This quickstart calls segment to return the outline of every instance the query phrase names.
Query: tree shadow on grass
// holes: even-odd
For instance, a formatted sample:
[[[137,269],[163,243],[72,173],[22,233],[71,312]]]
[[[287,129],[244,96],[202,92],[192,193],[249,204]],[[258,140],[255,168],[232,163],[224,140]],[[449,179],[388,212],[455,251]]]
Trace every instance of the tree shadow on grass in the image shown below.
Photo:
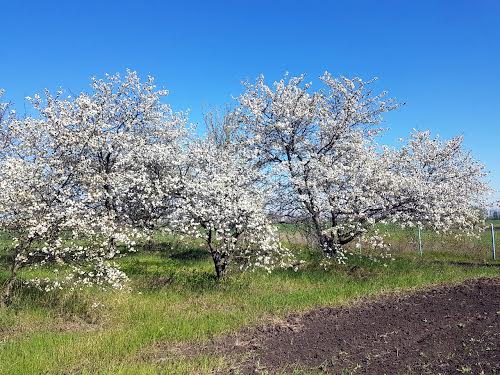
[[[193,268],[180,268],[176,269],[171,269],[147,275],[148,276],[135,279],[134,285],[134,289],[145,291],[154,291],[167,288],[180,291],[198,292],[202,292],[218,288],[220,283],[217,280],[215,274],[206,270]]]
[[[210,255],[206,250],[198,248],[189,248],[185,249],[182,249],[176,252],[169,254],[168,257],[172,259],[181,260],[187,260],[192,261],[205,260],[210,258]]]
[[[144,251],[140,249],[137,253],[127,257],[122,258],[120,262],[120,268],[132,279],[133,289],[145,291],[150,291],[167,288],[174,289],[196,291],[202,291],[208,289],[212,289],[218,285],[214,272],[209,265],[210,260],[210,256],[204,249],[188,247],[172,248],[166,244],[159,244],[159,245]]]
[[[139,247],[139,252],[160,254],[162,257],[182,261],[195,261],[206,260],[210,258],[210,255],[204,248],[195,246],[188,246],[176,243],[162,242],[158,243],[148,243],[143,245]]]

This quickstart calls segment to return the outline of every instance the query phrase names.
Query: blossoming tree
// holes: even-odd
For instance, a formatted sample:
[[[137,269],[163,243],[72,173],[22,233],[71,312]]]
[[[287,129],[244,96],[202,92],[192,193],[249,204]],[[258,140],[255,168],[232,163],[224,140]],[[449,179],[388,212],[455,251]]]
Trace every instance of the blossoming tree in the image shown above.
[[[252,166],[249,156],[230,143],[220,142],[213,132],[208,139],[191,143],[188,152],[188,173],[184,180],[184,188],[181,193],[182,198],[177,213],[179,231],[203,239],[213,259],[217,279],[223,278],[231,261],[237,258],[242,268],[263,268],[269,271],[277,267],[290,266],[293,255],[279,244],[276,231],[265,213],[266,193],[261,172]]]
[[[150,201],[151,192],[139,188],[135,172],[139,167],[132,168],[130,162],[141,165],[136,156],[154,144],[172,147],[176,140],[183,135],[184,115],[173,113],[169,106],[159,101],[167,92],[155,90],[152,77],[142,83],[134,72],[128,72],[123,79],[118,76],[109,76],[104,80],[92,79],[92,93],[83,93],[74,98],[61,98],[62,91],[53,96],[47,91],[44,99],[38,95],[29,99],[40,116],[21,119],[8,116],[0,128],[1,147],[0,154],[0,226],[13,231],[16,235],[10,277],[5,286],[3,301],[9,304],[13,284],[20,269],[27,266],[36,266],[47,262],[66,263],[74,271],[63,280],[50,283],[58,287],[63,282],[109,284],[118,287],[126,278],[110,260],[120,252],[116,245],[120,242],[132,249],[142,223],[138,223],[138,213],[131,208],[144,206],[144,202]]]
[[[357,237],[366,234],[377,222],[390,221],[406,225],[428,225],[443,231],[455,228],[470,231],[481,218],[480,207],[482,195],[487,188],[482,180],[484,167],[463,150],[460,137],[444,142],[431,138],[428,132],[414,132],[407,146],[397,151],[378,146],[375,138],[380,132],[381,114],[399,107],[395,100],[385,100],[386,92],[374,96],[370,87],[373,81],[365,82],[358,78],[350,79],[343,77],[336,79],[326,72],[321,78],[324,89],[312,92],[310,83],[304,83],[304,76],[281,80],[269,87],[262,76],[253,84],[247,82],[245,91],[239,98],[238,114],[241,122],[239,133],[242,143],[256,153],[258,165],[270,171],[278,189],[275,210],[282,215],[297,218],[306,218],[326,255],[334,255],[345,245]]]

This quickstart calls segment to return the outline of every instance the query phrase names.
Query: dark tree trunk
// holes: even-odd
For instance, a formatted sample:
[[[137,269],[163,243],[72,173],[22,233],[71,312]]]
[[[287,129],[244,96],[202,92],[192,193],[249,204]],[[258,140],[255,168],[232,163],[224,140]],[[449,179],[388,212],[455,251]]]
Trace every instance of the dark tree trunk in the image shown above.
[[[9,306],[12,302],[12,291],[16,278],[14,277],[9,277],[5,283],[3,288],[3,292],[2,299],[0,305],[5,307]]]
[[[213,250],[212,255],[212,256],[216,273],[217,280],[221,280],[225,277],[228,263],[227,258],[223,256],[218,252]]]
[[[2,294],[2,298],[0,302],[0,306],[9,306],[12,302],[12,293],[14,285],[17,279],[17,271],[18,271],[20,267],[18,263],[14,263],[11,268],[11,274],[4,284]]]
[[[336,243],[335,239],[327,235],[325,235],[321,233],[319,233],[319,239],[320,245],[324,254],[327,256],[333,256],[337,253],[339,246],[340,245]]]
[[[325,256],[333,256],[336,254],[339,247],[338,241],[336,239],[337,236],[328,235],[323,233],[323,229],[320,222],[319,216],[315,212],[311,210],[310,212],[313,226],[314,233]]]
[[[207,237],[206,239],[208,248],[211,254],[213,260],[216,273],[217,280],[222,280],[225,276],[228,263],[228,257],[224,254],[220,252],[214,244],[212,240],[213,240],[213,233],[211,229],[207,233]]]

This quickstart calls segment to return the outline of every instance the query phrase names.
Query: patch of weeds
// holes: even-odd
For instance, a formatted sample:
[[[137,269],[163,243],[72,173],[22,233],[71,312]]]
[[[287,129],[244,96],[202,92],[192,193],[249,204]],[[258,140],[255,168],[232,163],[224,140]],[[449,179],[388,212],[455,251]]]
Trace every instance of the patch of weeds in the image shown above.
[[[4,332],[8,331],[15,326],[16,322],[16,318],[15,313],[12,309],[2,308],[0,310],[0,335]]]

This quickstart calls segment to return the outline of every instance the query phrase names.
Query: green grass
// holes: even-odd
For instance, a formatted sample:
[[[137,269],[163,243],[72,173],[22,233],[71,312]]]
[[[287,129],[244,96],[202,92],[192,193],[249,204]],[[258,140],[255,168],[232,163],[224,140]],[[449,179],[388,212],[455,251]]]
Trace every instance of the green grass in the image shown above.
[[[487,224],[495,224],[493,225],[497,227],[500,226],[500,219],[489,219],[488,221],[487,219]]]
[[[346,304],[362,297],[398,290],[405,290],[445,282],[457,282],[474,277],[500,277],[500,267],[464,266],[453,262],[464,261],[476,263],[483,261],[474,254],[426,252],[421,259],[413,250],[398,253],[396,260],[388,263],[371,261],[363,256],[352,256],[348,264],[325,270],[319,265],[319,258],[314,252],[304,251],[301,256],[309,261],[299,272],[281,271],[270,274],[260,272],[240,274],[233,272],[227,281],[218,284],[214,278],[211,261],[207,254],[195,244],[171,246],[172,238],[159,238],[158,251],[142,252],[120,259],[121,267],[131,278],[130,291],[109,291],[87,290],[72,294],[65,292],[43,294],[35,290],[25,289],[18,290],[15,305],[8,309],[0,310],[0,374],[134,374],[204,374],[227,366],[227,358],[202,356],[191,358],[175,356],[160,362],[152,360],[150,354],[172,346],[205,340],[216,335],[234,331],[246,325],[258,324],[292,312],[303,311],[320,306]],[[1,272],[0,283],[8,274]],[[8,246],[8,239],[4,239],[3,245]]]

